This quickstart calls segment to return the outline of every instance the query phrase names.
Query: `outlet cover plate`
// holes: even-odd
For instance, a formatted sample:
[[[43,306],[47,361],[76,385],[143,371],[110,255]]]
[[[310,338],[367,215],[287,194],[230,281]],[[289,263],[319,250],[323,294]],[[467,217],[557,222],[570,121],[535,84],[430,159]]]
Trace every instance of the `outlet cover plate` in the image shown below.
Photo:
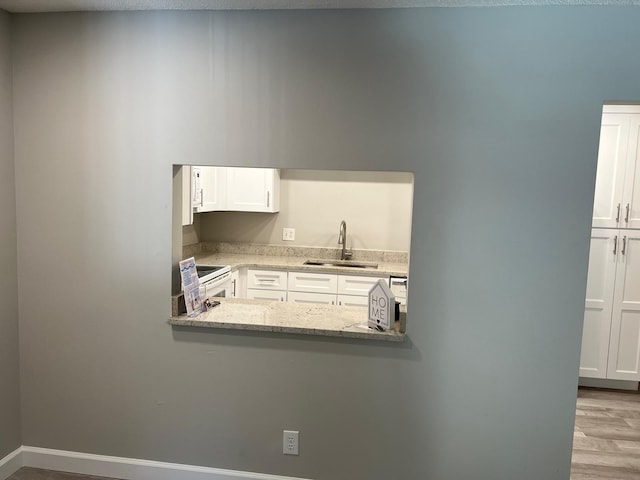
[[[286,227],[284,228],[283,229],[283,233],[282,237],[283,241],[294,241],[295,239],[295,229]]]
[[[283,430],[283,454],[288,455],[299,455],[299,431],[295,431]]]

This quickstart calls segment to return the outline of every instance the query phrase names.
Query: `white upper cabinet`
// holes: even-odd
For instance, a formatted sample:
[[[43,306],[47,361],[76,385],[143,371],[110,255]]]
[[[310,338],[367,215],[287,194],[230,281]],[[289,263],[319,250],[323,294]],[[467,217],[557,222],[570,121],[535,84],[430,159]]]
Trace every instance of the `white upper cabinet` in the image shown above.
[[[592,228],[640,228],[640,151],[639,147],[640,125],[640,106],[605,106],[602,118],[593,214]]]
[[[274,169],[256,168],[239,168],[231,167],[226,169],[226,210],[239,211],[262,212],[272,213],[279,211],[280,183],[280,179],[279,170]]]
[[[629,126],[629,141],[627,149],[627,154],[628,160],[625,175],[625,181],[623,197],[621,208],[621,216],[625,221],[619,225],[623,228],[629,228],[640,229],[640,114],[630,115]]]
[[[280,183],[279,169],[225,167],[217,167],[201,166],[192,168],[193,174],[194,208],[196,212],[223,211],[265,212],[272,213],[279,211]]]
[[[629,135],[629,114],[610,114],[604,113],[602,119],[595,191],[592,227],[609,228],[618,228],[621,218],[622,198],[625,176],[625,168],[627,160],[627,147]]]
[[[197,213],[222,210],[225,204],[225,185],[224,178],[225,176],[223,167],[192,167],[193,187],[194,196],[193,197],[193,204]]]

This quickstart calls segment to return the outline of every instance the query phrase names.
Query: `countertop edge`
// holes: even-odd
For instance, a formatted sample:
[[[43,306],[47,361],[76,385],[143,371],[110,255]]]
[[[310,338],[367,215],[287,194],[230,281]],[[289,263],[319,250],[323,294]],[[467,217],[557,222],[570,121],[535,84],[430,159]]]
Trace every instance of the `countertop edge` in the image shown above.
[[[169,317],[168,324],[174,326],[204,328],[241,331],[251,331],[307,335],[340,338],[347,338],[380,342],[378,341],[401,343],[406,340],[406,334],[395,332],[358,332],[339,330],[320,329],[316,328],[292,327],[272,325],[260,325],[199,320],[184,316],[179,317]]]

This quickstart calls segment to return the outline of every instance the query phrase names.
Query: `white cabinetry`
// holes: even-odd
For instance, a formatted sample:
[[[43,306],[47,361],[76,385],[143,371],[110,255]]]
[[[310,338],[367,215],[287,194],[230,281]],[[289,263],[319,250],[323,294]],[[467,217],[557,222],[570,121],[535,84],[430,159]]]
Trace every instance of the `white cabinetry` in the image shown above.
[[[594,229],[592,234],[589,270],[587,286],[580,369],[580,376],[585,377],[640,381],[640,230],[620,230]]]
[[[279,211],[280,183],[280,175],[278,169],[201,166],[192,168],[193,172],[194,207],[198,213],[213,211],[236,211],[273,213]]]
[[[615,279],[618,230],[600,229],[592,229],[589,259],[589,270],[587,283],[580,366],[579,374],[583,377],[598,378],[606,378],[613,303],[613,299]]]
[[[279,211],[280,185],[280,181],[279,170],[262,168],[226,168],[226,205],[225,210],[239,211],[262,212],[272,213]]]
[[[602,119],[592,225],[595,228],[640,228],[640,106],[605,106]]]
[[[336,294],[331,294],[317,293],[303,292],[289,291],[287,295],[287,301],[295,303],[308,303],[315,304],[336,305]]]
[[[640,230],[619,230],[618,248],[611,328],[611,335],[607,373],[607,378],[623,380],[640,380]]]
[[[335,274],[328,274],[308,272],[288,272],[288,294],[287,299],[289,302],[322,304],[335,305],[338,286],[338,276]]]
[[[285,301],[287,296],[287,271],[279,271],[248,269],[246,283],[246,298],[251,299],[274,300]]]

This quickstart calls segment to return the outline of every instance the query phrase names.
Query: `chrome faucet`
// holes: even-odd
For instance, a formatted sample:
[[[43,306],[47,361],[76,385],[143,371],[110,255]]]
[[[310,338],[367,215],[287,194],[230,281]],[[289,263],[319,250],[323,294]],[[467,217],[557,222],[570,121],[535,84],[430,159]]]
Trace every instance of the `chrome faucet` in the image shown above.
[[[338,245],[342,245],[341,260],[348,260],[352,258],[353,252],[346,250],[347,238],[347,228],[345,220],[342,220],[340,224],[339,230]]]

